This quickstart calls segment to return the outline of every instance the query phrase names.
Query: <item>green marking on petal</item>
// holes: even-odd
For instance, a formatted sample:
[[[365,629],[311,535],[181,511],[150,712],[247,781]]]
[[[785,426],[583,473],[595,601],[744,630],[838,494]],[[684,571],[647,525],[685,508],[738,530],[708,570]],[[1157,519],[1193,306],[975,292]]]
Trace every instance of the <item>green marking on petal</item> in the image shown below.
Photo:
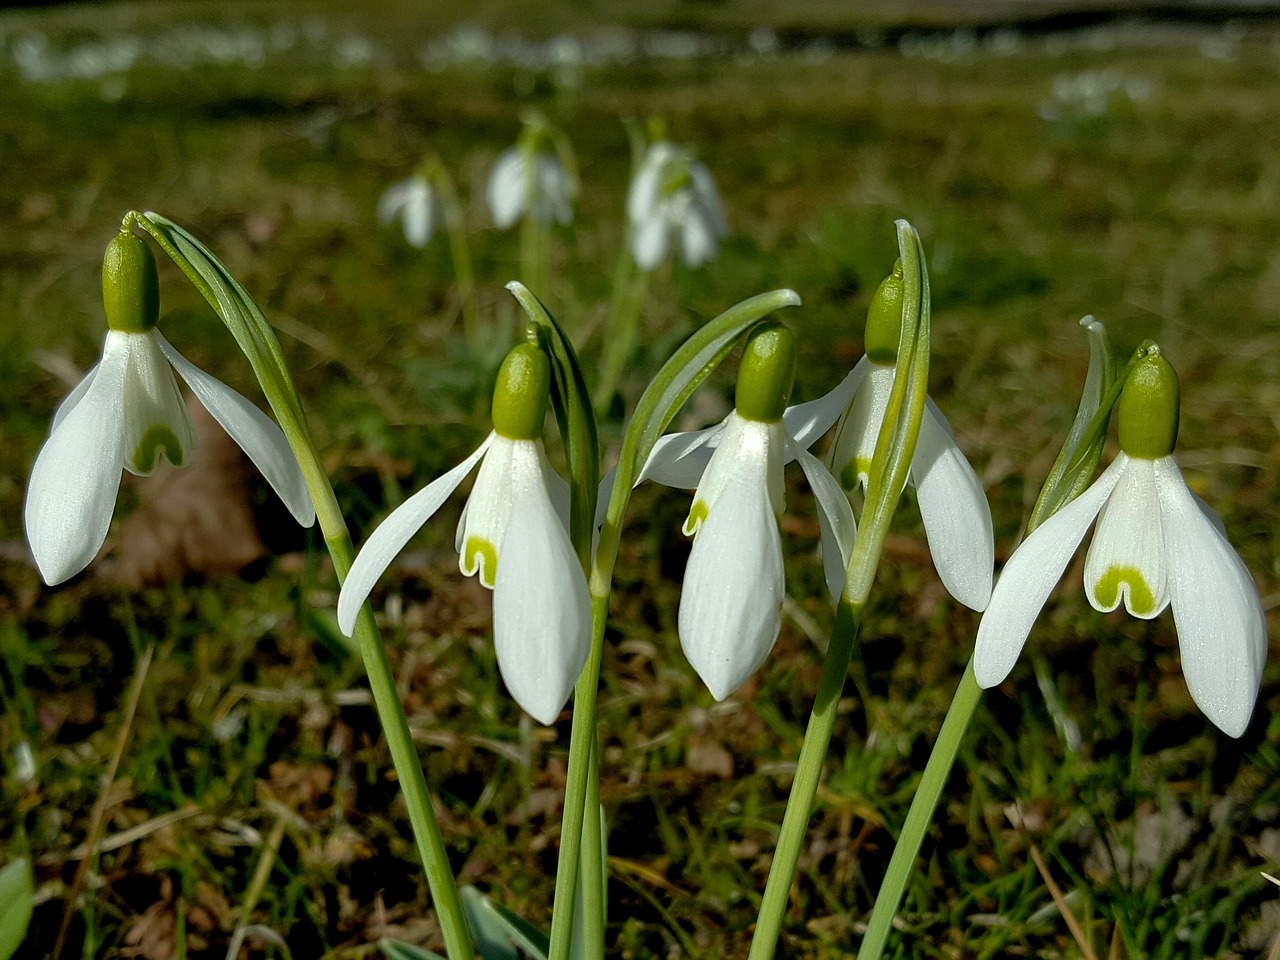
[[[143,434],[131,460],[134,471],[141,475],[147,475],[153,472],[161,452],[172,466],[181,467],[185,461],[185,453],[182,445],[178,438],[168,426],[161,424],[156,424],[149,427]]]
[[[709,508],[703,500],[695,500],[691,507],[687,518],[682,528],[683,533],[687,536],[692,536],[696,534],[709,513]]]
[[[1154,613],[1156,605],[1153,592],[1138,569],[1133,566],[1110,566],[1094,587],[1094,593],[1098,601],[1103,607],[1112,608],[1118,605],[1121,587],[1127,584],[1128,592],[1127,608],[1135,615],[1144,617]]]
[[[494,545],[486,539],[478,536],[469,536],[464,545],[461,567],[463,573],[468,576],[475,575],[478,570],[480,583],[492,590],[496,581],[496,573],[498,558]]]
[[[870,477],[871,459],[863,456],[857,456],[847,462],[840,472],[840,482],[846,493],[850,493],[864,483],[864,478]]]

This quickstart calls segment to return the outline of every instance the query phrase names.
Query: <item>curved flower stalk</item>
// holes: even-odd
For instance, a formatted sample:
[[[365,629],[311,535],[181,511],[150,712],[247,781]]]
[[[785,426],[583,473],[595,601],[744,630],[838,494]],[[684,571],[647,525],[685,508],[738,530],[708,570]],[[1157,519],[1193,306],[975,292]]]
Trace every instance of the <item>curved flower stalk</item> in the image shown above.
[[[779,322],[759,323],[748,337],[737,385],[737,408],[718,426],[694,433],[670,435],[657,444],[637,479],[651,479],[670,486],[698,486],[683,531],[695,538],[685,573],[678,618],[679,635],[686,655],[717,701],[729,696],[762,664],[778,637],[784,588],[782,556],[777,517],[783,509],[783,464],[798,459],[818,501],[823,543],[824,568],[833,597],[839,596],[855,533],[853,514],[837,483],[818,460],[805,449],[835,418],[821,427],[805,416],[811,405],[787,422],[784,410],[794,376],[795,358],[793,334]]]
[[[945,587],[956,600],[977,611],[984,611],[991,593],[994,562],[994,536],[990,509],[981,482],[958,447],[947,420],[932,400],[927,399],[907,482],[915,487],[931,555]],[[865,340],[867,353],[834,395],[846,397],[847,411],[840,422],[828,459],[832,471],[848,494],[860,497],[867,491],[876,444],[894,383],[902,305],[902,269],[900,261],[876,292],[868,313]]]
[[[548,464],[541,438],[549,389],[550,368],[545,353],[528,342],[512,349],[500,368],[493,404],[494,430],[466,460],[421,490],[389,515],[361,549],[342,587],[338,604],[339,627],[350,636],[358,613],[373,586],[404,546],[479,463],[480,469],[458,527],[456,543],[461,571],[494,591],[494,640],[500,672],[514,699],[541,724],[552,724],[572,691],[590,650],[591,613],[586,581],[567,533],[568,487]]]
[[[1219,518],[1187,488],[1173,456],[1178,426],[1178,385],[1175,371],[1154,345],[1130,370],[1117,406],[1120,454],[1089,488],[1036,529],[1013,554],[1002,573],[977,633],[974,658],[975,680],[985,689],[1000,683],[1012,669],[1039,612],[1092,524],[1098,523],[1085,561],[1085,593],[1094,609],[1109,613],[1122,603],[1131,615],[1150,620],[1170,606],[1177,627],[1184,674],[1192,697],[1209,719],[1230,736],[1242,736],[1252,714],[1267,653],[1266,621],[1257,588],[1247,569],[1227,540]]]
[[[644,271],[653,270],[665,259],[672,245],[676,246],[686,267],[695,268],[715,258],[719,242],[728,232],[728,224],[713,178],[705,166],[694,159],[691,152],[664,140],[650,145],[629,187],[626,206],[629,226],[631,252],[637,266]]]
[[[103,267],[104,307],[109,328],[101,358],[58,408],[50,435],[32,468],[25,506],[25,527],[38,570],[49,585],[59,584],[83,570],[97,554],[107,535],[123,469],[140,476],[152,473],[161,457],[180,467],[197,441],[175,377],[175,372],[255,464],[301,525],[312,526],[316,515],[300,469],[280,428],[244,397],[187,361],[156,329],[159,305],[155,260],[145,240],[123,231],[108,244]]]

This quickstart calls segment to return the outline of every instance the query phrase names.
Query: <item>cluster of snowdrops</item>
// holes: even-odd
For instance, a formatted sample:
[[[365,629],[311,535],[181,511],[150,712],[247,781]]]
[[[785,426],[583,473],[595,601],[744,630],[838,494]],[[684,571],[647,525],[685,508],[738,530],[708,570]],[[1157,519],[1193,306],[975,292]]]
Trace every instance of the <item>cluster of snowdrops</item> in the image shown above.
[[[108,330],[100,361],[64,401],[32,469],[25,511],[26,532],[39,572],[51,586],[73,577],[94,559],[107,535],[123,470],[148,475],[162,458],[180,467],[196,442],[177,377],[241,446],[301,525],[319,522],[342,584],[337,613],[342,631],[357,638],[431,889],[447,954],[455,960],[485,953],[466,925],[470,907],[455,883],[369,599],[401,550],[474,470],[476,477],[455,534],[460,570],[493,590],[493,644],[505,688],[535,720],[551,725],[573,700],[568,782],[550,936],[530,938],[526,923],[497,911],[526,949],[553,958],[604,955],[604,834],[598,797],[595,706],[613,568],[632,488],[647,480],[694,492],[682,533],[692,540],[677,616],[683,653],[716,700],[732,695],[766,660],[778,636],[785,589],[780,526],[786,465],[797,462],[813,494],[821,532],[821,560],[835,612],[823,672],[754,934],[752,958],[772,957],[840,697],[890,520],[906,486],[914,487],[935,568],[952,597],[982,615],[971,660],[930,765],[946,769],[982,691],[1008,677],[1043,605],[1092,526],[1083,583],[1092,606],[1150,619],[1171,608],[1190,694],[1212,722],[1231,736],[1242,735],[1252,714],[1267,650],[1266,622],[1257,588],[1212,511],[1186,487],[1174,457],[1180,409],[1176,373],[1157,345],[1146,342],[1131,357],[1116,359],[1100,322],[1085,318],[1092,360],[1072,428],[1027,524],[1025,536],[996,580],[991,516],[983,488],[927,390],[930,318],[928,279],[920,240],[908,223],[897,222],[899,258],[872,298],[864,334],[865,356],[828,395],[790,406],[796,342],[780,311],[800,305],[795,293],[781,289],[745,300],[697,330],[656,374],[632,411],[614,467],[603,476],[595,415],[602,389],[590,389],[571,341],[535,295],[548,222],[567,221],[576,175],[548,125],[532,122],[522,143],[499,159],[487,195],[497,224],[530,223],[521,248],[527,284],[508,285],[528,315],[523,338],[502,359],[492,401],[492,430],[471,455],[395,508],[356,553],[306,424],[304,410],[273,331],[248,292],[200,241],[158,213],[129,213],[106,250],[102,284]],[[615,377],[631,353],[644,294],[633,286],[675,248],[692,267],[710,260],[727,225],[709,173],[686,152],[660,140],[639,151],[628,203],[631,294],[606,332],[604,377]],[[188,361],[161,334],[155,245],[168,255],[219,314],[254,370],[276,419]],[[917,794],[858,954],[878,958],[945,776]],[[409,242],[425,245],[438,221],[457,228],[456,198],[437,161],[383,197],[382,216],[401,216]],[[722,422],[690,433],[664,433],[681,407],[722,360],[740,354],[734,409]],[[555,422],[569,477],[552,469],[544,445],[548,423]],[[1120,452],[1095,479],[1112,418]],[[465,242],[453,247],[464,302],[470,274]],[[835,429],[824,457],[810,450]],[[468,338],[482,338],[473,315],[466,318]]]

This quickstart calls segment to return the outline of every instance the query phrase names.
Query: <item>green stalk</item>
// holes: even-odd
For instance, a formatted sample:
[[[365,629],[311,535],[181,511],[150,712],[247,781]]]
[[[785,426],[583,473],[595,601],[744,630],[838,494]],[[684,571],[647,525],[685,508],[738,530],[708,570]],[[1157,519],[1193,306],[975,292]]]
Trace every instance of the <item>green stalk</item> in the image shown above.
[[[145,230],[167,253],[228,326],[249,361],[299,465],[340,584],[354,561],[355,551],[329,479],[321,463],[275,335],[258,308],[224,267],[205,247],[180,228],[155,215],[131,215],[133,223]],[[372,694],[406,804],[450,960],[473,960],[474,953],[456,886],[420,762],[371,608],[366,602],[356,622],[355,635],[369,680]]]
[[[454,267],[463,317],[465,337],[473,357],[479,357],[491,351],[483,340],[479,324],[476,300],[474,272],[467,239],[463,212],[452,179],[437,158],[431,157],[428,168],[428,177],[439,193],[442,212]]]
[[[596,718],[597,693],[609,596],[608,589],[601,596],[592,589],[592,642],[587,662],[575,688],[569,759],[548,957],[552,960],[568,960],[571,954],[575,895],[580,863],[592,850],[591,841],[583,838],[589,832],[595,835],[593,859],[599,863],[599,838],[598,775],[595,762]],[[586,882],[589,872],[584,877],[585,929],[594,932],[598,928],[601,953],[588,956],[603,956],[603,896],[600,883],[594,890]],[[592,797],[596,803],[589,809]]]
[[[525,286],[541,298],[549,297],[550,271],[549,257],[550,247],[550,226],[539,222],[530,209],[521,221],[520,246],[521,279]]]
[[[881,888],[875,900],[866,933],[857,954],[859,960],[879,960],[923,840],[955,760],[962,739],[981,699],[982,690],[976,682],[971,658],[949,708],[898,838]]]
[[[601,372],[594,395],[597,408],[602,408],[610,402],[627,363],[631,358],[639,338],[639,321],[649,288],[652,271],[636,269],[629,248],[624,247],[620,255],[618,267],[615,271],[613,297],[603,339],[604,354]]]

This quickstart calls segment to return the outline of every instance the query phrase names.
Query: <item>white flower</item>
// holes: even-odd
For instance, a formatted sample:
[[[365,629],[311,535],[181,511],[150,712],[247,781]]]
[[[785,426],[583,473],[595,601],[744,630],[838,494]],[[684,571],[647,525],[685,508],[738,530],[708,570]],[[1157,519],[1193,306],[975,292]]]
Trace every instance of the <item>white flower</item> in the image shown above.
[[[398,218],[402,220],[405,238],[410,245],[417,248],[425,247],[441,215],[439,201],[426,177],[416,174],[393,185],[385,191],[379,201],[377,211],[379,222],[386,224]]]
[[[978,612],[984,610],[990,597],[994,562],[994,538],[990,509],[980,481],[955,442],[949,423],[931,399],[927,399],[907,482],[914,485],[930,551],[943,584],[955,599]],[[829,457],[831,469],[847,492],[866,491],[871,463],[895,378],[894,366],[863,358],[833,395],[851,396],[847,412],[840,424]]]
[[[653,270],[663,261],[672,242],[678,242],[684,264],[693,269],[715,257],[719,240],[728,233],[728,225],[714,182],[707,168],[684,151],[667,142],[657,142],[650,146],[629,188],[627,202],[631,250],[637,266],[644,270]]]
[[[342,587],[338,605],[339,626],[350,636],[358,613],[373,586],[408,541],[440,507],[478,462],[481,467],[458,526],[456,543],[461,571],[466,575],[478,574],[481,583],[493,590],[494,642],[501,674],[514,699],[541,724],[552,724],[570,695],[590,649],[591,613],[585,578],[567,534],[568,486],[550,467],[540,439],[510,439],[494,432],[463,462],[424,488],[391,513],[363,546]]]
[[[984,689],[1000,683],[1010,672],[1044,603],[1096,517],[1098,525],[1086,558],[1084,585],[1091,606],[1102,612],[1114,611],[1122,601],[1130,614],[1147,620],[1171,606],[1179,638],[1183,669],[1192,698],[1219,729],[1239,737],[1249,724],[1267,652],[1267,625],[1255,582],[1223,533],[1218,517],[1187,488],[1172,454],[1149,459],[1121,453],[1093,485],[1031,533],[1006,564],[979,628],[974,655],[975,678]]]
[[[505,151],[497,160],[489,178],[486,193],[488,205],[495,224],[500,229],[507,229],[528,214],[539,224],[548,224],[554,219],[564,226],[572,221],[571,201],[576,191],[574,184],[560,161],[552,154],[531,151],[515,146]]]
[[[828,429],[836,417],[828,398],[789,408],[780,421],[765,422],[743,418],[735,409],[720,425],[700,431],[665,436],[656,444],[637,480],[650,479],[676,488],[698,487],[683,532],[696,537],[686,567],[678,618],[679,636],[686,655],[717,701],[729,696],[760,666],[772,648],[780,631],[780,608],[784,594],[782,556],[777,517],[783,507],[783,464],[798,458],[818,502],[825,576],[833,599],[842,591],[855,532],[854,518],[842,490],[820,461],[805,449]]]
[[[280,428],[248,400],[184,359],[154,327],[137,332],[108,331],[101,358],[58,408],[50,435],[33,465],[25,506],[25,526],[37,567],[47,584],[59,584],[84,569],[99,551],[108,531],[123,468],[137,475],[149,475],[162,455],[174,466],[182,466],[196,439],[174,375],[176,371],[204,406],[253,461],[302,526],[310,526],[316,517],[301,472]]]

